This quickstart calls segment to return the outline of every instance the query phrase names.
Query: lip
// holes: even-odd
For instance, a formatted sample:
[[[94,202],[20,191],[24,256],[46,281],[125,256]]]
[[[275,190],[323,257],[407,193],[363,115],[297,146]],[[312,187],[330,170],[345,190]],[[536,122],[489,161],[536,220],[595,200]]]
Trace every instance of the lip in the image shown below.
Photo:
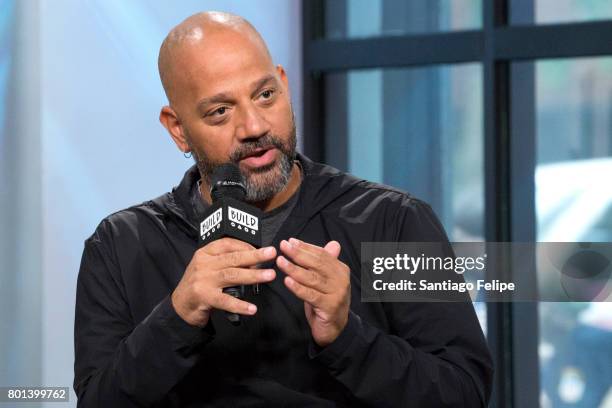
[[[240,163],[244,164],[248,167],[252,168],[256,168],[265,166],[269,165],[275,161],[276,157],[276,147],[270,147],[258,149],[253,152],[257,156],[249,156],[240,160]],[[260,153],[265,152],[262,154]]]

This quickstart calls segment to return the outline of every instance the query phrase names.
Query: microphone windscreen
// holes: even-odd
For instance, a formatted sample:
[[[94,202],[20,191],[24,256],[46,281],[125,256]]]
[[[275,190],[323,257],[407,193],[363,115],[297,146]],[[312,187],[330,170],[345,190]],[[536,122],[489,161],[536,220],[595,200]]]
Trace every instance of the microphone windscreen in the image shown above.
[[[230,197],[243,202],[246,195],[246,188],[243,177],[237,165],[230,163],[225,163],[216,168],[211,177],[211,198],[213,203],[221,198]]]

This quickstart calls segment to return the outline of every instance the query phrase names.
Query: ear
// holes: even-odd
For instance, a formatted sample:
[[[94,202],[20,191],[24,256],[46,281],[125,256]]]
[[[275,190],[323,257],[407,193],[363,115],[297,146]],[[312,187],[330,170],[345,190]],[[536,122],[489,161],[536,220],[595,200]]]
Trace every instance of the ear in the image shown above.
[[[170,135],[177,146],[183,153],[187,153],[191,151],[191,149],[184,134],[180,121],[175,111],[169,106],[165,106],[161,108],[159,119],[161,123],[167,130]]]
[[[290,91],[288,82],[288,78],[284,69],[282,65],[278,64],[276,67],[276,70],[287,93],[289,100],[290,98]]]

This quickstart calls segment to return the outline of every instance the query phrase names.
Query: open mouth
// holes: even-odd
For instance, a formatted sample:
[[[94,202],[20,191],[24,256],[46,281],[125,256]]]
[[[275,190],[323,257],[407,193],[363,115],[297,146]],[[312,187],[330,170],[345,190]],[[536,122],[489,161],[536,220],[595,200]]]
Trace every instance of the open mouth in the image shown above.
[[[244,158],[253,157],[260,157],[264,155],[267,151],[271,149],[271,147],[267,147],[269,148],[263,148],[257,149],[253,152],[244,157],[243,160]]]
[[[245,157],[240,160],[240,162],[251,168],[255,168],[269,165],[275,160],[276,156],[276,148],[272,147],[267,147],[265,148],[257,149],[249,154]]]

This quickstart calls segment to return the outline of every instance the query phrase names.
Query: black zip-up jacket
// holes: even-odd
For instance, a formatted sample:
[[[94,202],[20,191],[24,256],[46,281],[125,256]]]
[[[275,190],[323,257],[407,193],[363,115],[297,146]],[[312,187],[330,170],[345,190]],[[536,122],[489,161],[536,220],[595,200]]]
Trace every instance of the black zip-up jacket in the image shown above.
[[[282,282],[284,275],[277,270],[277,280],[263,286],[258,296],[247,290],[247,299],[259,307],[256,316],[243,318],[242,326],[235,327],[228,323],[222,311],[213,311],[209,324],[203,329],[188,325],[175,312],[169,298],[197,248],[197,220],[190,199],[191,186],[200,178],[195,166],[188,170],[179,186],[161,197],[118,212],[104,219],[86,242],[78,278],[75,323],[75,387],[80,407],[148,407],[324,406],[427,407],[485,407],[490,396],[493,369],[489,351],[471,303],[362,303],[360,292],[360,243],[375,241],[448,241],[442,226],[427,204],[399,190],[361,180],[298,154],[303,170],[303,180],[295,207],[275,237],[273,245],[291,236],[321,246],[334,239],[342,245],[341,260],[351,268],[351,309],[347,326],[333,343],[322,349],[315,346],[304,313],[303,302],[288,291]]]

